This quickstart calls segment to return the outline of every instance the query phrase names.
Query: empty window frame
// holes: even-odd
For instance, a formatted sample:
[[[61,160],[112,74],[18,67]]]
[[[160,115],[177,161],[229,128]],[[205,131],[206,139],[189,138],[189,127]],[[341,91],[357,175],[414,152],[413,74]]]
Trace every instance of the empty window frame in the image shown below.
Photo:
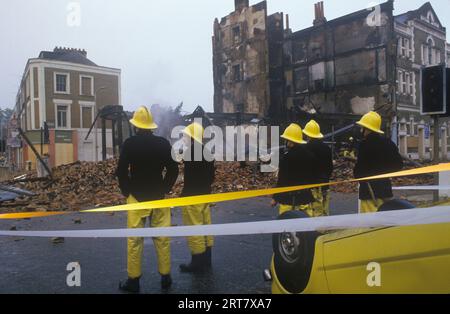
[[[234,65],[232,69],[233,69],[233,80],[234,82],[238,82],[242,81],[242,72],[241,65],[239,64],[235,64],[237,65]]]
[[[239,44],[241,41],[241,28],[240,26],[236,26],[232,28],[232,35],[233,43],[235,44]]]

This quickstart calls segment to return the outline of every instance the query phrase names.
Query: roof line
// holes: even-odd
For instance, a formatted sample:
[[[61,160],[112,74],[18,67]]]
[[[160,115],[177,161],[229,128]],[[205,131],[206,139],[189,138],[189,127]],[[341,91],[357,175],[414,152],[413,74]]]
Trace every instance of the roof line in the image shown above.
[[[77,67],[86,68],[98,69],[111,70],[121,72],[121,69],[117,68],[108,67],[96,65],[88,65],[77,63],[70,62],[66,61],[47,59],[39,58],[31,58],[29,59],[28,60],[27,65],[32,63],[39,62],[48,63],[65,64],[72,65]]]

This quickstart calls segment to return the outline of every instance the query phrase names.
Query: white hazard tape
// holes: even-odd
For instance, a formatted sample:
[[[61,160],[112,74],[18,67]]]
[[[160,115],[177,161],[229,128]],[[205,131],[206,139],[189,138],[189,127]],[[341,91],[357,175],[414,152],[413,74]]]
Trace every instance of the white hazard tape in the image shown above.
[[[143,237],[147,238],[154,237],[180,237],[204,235],[219,236],[248,235],[267,234],[287,232],[301,232],[369,228],[450,223],[450,206],[438,207],[374,213],[368,214],[358,214],[315,218],[242,223],[200,226],[192,226],[161,228],[127,229],[97,230],[86,230],[76,231],[72,230],[56,231],[0,231],[0,236],[43,237],[86,238],[112,238]]]
[[[430,191],[443,190],[450,190],[450,185],[445,185],[447,186],[438,185],[440,186],[412,186],[394,187],[391,189],[396,190],[410,190],[427,191],[432,190]]]

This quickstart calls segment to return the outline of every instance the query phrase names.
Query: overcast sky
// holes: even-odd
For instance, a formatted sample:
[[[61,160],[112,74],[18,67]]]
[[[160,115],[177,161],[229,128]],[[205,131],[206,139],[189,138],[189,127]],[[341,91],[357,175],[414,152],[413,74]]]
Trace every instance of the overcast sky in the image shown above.
[[[27,60],[38,56],[40,50],[51,50],[56,46],[62,46],[87,49],[89,59],[100,65],[122,69],[122,100],[126,109],[133,110],[142,104],[150,105],[157,103],[174,106],[183,101],[185,111],[192,111],[198,104],[212,111],[213,104],[212,49],[211,39],[214,17],[222,17],[234,10],[234,0],[44,0],[0,0],[0,107],[13,107],[17,90]],[[314,15],[314,3],[319,0],[268,0],[269,13],[282,12],[289,14],[291,26],[294,31],[311,26]],[[372,5],[377,2],[369,0],[358,1],[338,0],[324,0],[325,14],[329,20]],[[450,0],[432,0],[431,2],[444,25],[450,28]],[[71,27],[67,25],[68,7],[69,2],[80,3],[81,13],[81,24],[77,27]],[[395,0],[395,15],[420,7],[425,2],[421,0]],[[260,2],[253,0],[251,4]]]

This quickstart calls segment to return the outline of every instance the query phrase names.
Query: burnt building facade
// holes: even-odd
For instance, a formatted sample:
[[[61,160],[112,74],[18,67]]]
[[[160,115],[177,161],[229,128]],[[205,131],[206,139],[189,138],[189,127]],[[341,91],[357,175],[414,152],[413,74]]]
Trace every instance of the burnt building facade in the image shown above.
[[[266,0],[249,7],[249,0],[235,0],[235,10],[228,16],[214,22],[213,53],[214,88],[214,109],[216,113],[233,113],[238,112],[254,114],[260,117],[270,116],[274,118],[283,116],[284,107],[283,56],[283,35],[284,29],[282,13],[267,15],[267,5]]]
[[[313,117],[321,123],[326,133],[349,124],[372,109],[382,114],[386,131],[398,145],[402,154],[409,157],[424,159],[431,157],[434,129],[429,118],[420,114],[421,91],[420,86],[420,74],[422,67],[450,62],[449,46],[446,42],[446,30],[429,2],[417,9],[400,15],[394,15],[395,1],[391,0],[372,8],[365,9],[328,21],[325,16],[324,3],[315,4],[315,17],[311,27],[293,32],[289,26],[289,16],[282,13],[268,15],[265,1],[250,7],[248,1],[235,0],[235,12],[219,21],[215,20],[213,41],[214,61],[214,85],[215,89],[214,106],[215,112],[230,113],[241,111],[245,113],[256,113],[270,123],[284,125],[293,122],[304,123]],[[439,129],[443,156],[447,153],[448,124],[444,119]]]
[[[315,114],[319,117],[332,115],[339,116],[350,115],[360,116],[371,110],[377,110],[385,117],[394,116],[393,99],[395,83],[395,71],[393,71],[395,59],[395,37],[393,31],[393,2],[387,2],[381,6],[380,12],[376,12],[377,16],[373,18],[375,7],[371,10],[363,10],[328,22],[325,17],[323,3],[316,4],[315,11],[315,19],[311,28],[293,32],[287,28],[284,45],[285,66],[286,106],[289,114],[287,118],[292,121],[301,120],[304,112]]]

